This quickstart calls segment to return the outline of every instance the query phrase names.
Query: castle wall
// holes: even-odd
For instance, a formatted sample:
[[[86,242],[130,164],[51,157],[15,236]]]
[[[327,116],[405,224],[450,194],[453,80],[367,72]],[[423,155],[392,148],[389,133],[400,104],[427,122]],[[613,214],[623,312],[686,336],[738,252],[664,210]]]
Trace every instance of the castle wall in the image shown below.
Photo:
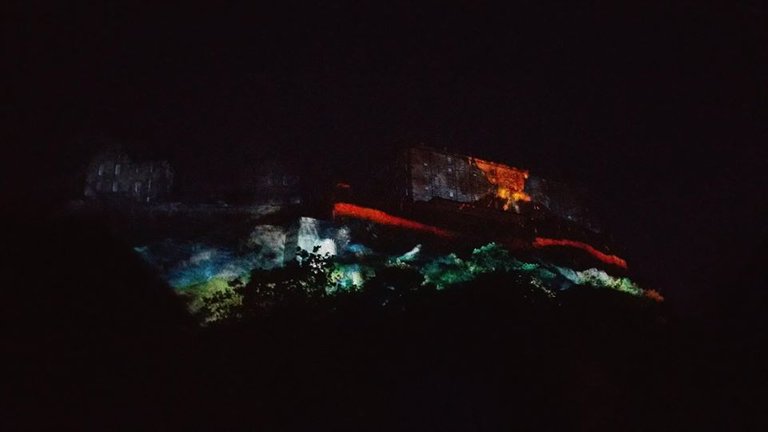
[[[86,197],[110,196],[130,198],[137,201],[148,202],[160,199],[169,195],[173,184],[173,171],[167,162],[159,161],[134,162],[127,155],[117,152],[107,152],[96,157],[89,166],[86,176],[86,182],[84,193]]]

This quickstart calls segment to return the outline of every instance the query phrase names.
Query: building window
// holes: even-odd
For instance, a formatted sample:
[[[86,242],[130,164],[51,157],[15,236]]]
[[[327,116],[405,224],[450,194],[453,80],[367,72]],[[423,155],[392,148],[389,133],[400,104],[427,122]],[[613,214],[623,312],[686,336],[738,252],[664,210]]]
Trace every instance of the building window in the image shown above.
[[[134,190],[135,194],[139,195],[141,191],[141,182],[135,182],[134,186]]]
[[[118,183],[117,181],[113,181],[112,184],[112,192],[118,192]]]
[[[115,175],[119,175],[121,171],[121,164],[116,164],[114,168],[114,173]]]
[[[152,179],[149,179],[147,187],[147,191],[150,192],[152,188]]]
[[[101,176],[103,175],[105,168],[105,167],[103,163],[99,165],[98,170],[98,175]]]

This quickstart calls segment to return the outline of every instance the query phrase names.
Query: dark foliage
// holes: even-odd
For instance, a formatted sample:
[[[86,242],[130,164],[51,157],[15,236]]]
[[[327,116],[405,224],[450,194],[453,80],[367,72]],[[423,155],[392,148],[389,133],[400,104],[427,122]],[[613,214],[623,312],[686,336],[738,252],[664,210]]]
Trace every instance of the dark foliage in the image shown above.
[[[200,329],[183,314],[183,304],[122,244],[90,223],[58,222],[41,225],[33,232],[12,229],[13,270],[3,305],[4,333],[3,355],[11,373],[5,384],[4,430],[36,426],[108,429],[415,430],[620,430],[745,429],[758,419],[762,351],[756,338],[733,338],[737,323],[710,329],[679,319],[662,305],[607,290],[574,289],[553,299],[514,274],[494,273],[439,292],[422,286],[412,270],[394,268],[378,274],[364,290],[330,298],[299,283],[271,296],[281,304],[268,314],[253,314],[215,326]],[[285,269],[296,281],[323,280],[323,264],[307,256],[304,265]],[[245,305],[258,305],[254,297],[246,297]],[[46,265],[44,275],[35,270]]]

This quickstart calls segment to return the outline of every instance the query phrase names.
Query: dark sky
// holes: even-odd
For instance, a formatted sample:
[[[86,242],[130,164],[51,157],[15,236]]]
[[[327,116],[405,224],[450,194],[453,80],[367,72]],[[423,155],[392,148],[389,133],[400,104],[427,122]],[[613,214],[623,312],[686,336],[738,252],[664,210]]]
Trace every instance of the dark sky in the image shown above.
[[[138,1],[119,6],[85,2],[27,3],[5,6],[3,36],[10,80],[2,114],[9,125],[10,156],[20,161],[11,172],[23,175],[40,195],[62,196],[95,145],[77,139],[94,134],[121,139],[172,159],[185,173],[202,173],[208,178],[267,153],[285,154],[354,182],[370,174],[371,167],[401,146],[424,143],[526,167],[535,173],[587,186],[610,207],[608,224],[642,272],[674,291],[690,293],[709,283],[711,297],[729,296],[726,286],[744,273],[750,284],[756,280],[755,268],[765,266],[768,79],[767,11],[761,2],[664,2],[657,6],[630,6],[623,2],[595,2],[589,5],[521,3],[413,6],[363,5],[356,2],[278,2],[281,6],[164,5]]]

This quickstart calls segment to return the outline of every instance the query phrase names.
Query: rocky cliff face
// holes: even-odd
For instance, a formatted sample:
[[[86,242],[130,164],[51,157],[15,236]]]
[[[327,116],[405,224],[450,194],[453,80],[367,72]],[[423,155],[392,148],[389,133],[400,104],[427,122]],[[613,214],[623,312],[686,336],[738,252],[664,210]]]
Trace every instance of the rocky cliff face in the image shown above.
[[[229,292],[231,285],[244,282],[303,259],[306,254],[313,254],[328,262],[324,279],[326,286],[318,288],[329,293],[362,289],[378,274],[392,268],[405,269],[419,275],[422,285],[443,289],[459,283],[469,282],[482,275],[497,272],[520,275],[548,296],[580,286],[614,290],[630,295],[662,300],[658,292],[643,289],[630,279],[622,267],[596,261],[584,261],[585,252],[580,247],[563,248],[554,256],[536,248],[511,248],[498,243],[473,244],[473,240],[463,237],[440,236],[429,230],[416,230],[407,223],[387,224],[388,219],[363,219],[341,216],[333,220],[323,220],[307,217],[300,217],[282,224],[257,224],[242,240],[216,244],[192,241],[180,242],[169,239],[156,243],[137,247],[137,251],[179,292],[201,299],[218,292]]]

